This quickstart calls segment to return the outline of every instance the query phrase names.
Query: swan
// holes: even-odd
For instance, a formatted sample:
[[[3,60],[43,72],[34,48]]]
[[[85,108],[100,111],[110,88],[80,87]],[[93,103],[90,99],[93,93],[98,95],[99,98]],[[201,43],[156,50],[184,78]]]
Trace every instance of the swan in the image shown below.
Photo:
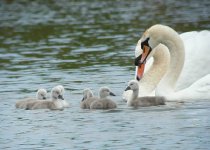
[[[85,88],[87,89],[84,89],[83,94],[83,98],[80,104],[80,108],[83,109],[90,109],[90,106],[93,101],[98,100],[99,100],[99,97],[94,96],[92,92],[89,88]]]
[[[47,92],[46,89],[40,88],[36,93],[36,98],[26,98],[15,103],[17,104],[15,104],[16,108],[26,109],[24,108],[26,108],[26,104],[31,101],[38,100],[46,100],[47,96]]]
[[[63,110],[64,108],[63,103],[62,105],[62,100],[64,100],[63,96],[61,95],[62,93],[60,88],[58,87],[54,87],[51,91],[51,99],[49,100],[41,101],[43,100],[39,100],[29,101],[31,102],[27,103],[26,108],[27,110],[42,109],[58,110]]]
[[[137,81],[135,80],[131,80],[128,84],[127,89],[126,87],[125,91],[130,90],[134,91],[133,92],[132,95],[132,99],[128,101],[127,100],[127,105],[130,106],[137,108],[138,107],[146,107],[150,106],[165,105],[165,101],[166,101],[164,97],[155,97],[157,96],[149,97],[151,96],[143,97],[138,97],[139,91],[139,85]]]
[[[156,86],[162,78],[168,69],[170,61],[170,55],[167,47],[162,44],[159,44],[154,50],[154,54],[152,58],[147,62],[146,67],[145,64],[142,64],[142,70],[145,67],[145,73],[144,75],[139,82],[139,97],[150,96],[155,96],[155,92],[154,91],[156,87]],[[124,101],[127,101],[131,100],[133,91],[131,90],[126,90],[128,91],[124,91],[122,97]],[[137,57],[140,55],[141,45],[141,40],[139,40],[136,47],[136,52],[135,56]],[[138,65],[136,68],[137,68],[136,70],[138,69]],[[161,58],[163,57],[164,59]]]
[[[60,88],[61,92],[61,95],[64,97],[65,90],[63,86],[61,85],[57,85],[56,87]],[[66,108],[70,107],[69,103],[65,100],[62,100],[62,103],[65,108]]]
[[[155,48],[161,44],[165,45],[168,49],[170,54],[170,63],[166,73],[162,78],[156,86],[155,93],[156,96],[164,96],[168,100],[191,100],[206,99],[210,99],[210,67],[206,67],[208,63],[209,59],[208,53],[210,46],[210,42],[206,41],[210,38],[210,31],[194,32],[190,32],[179,35],[176,31],[171,28],[167,26],[158,24],[151,27],[144,33],[140,40],[141,49],[137,47],[136,52],[140,54],[135,58],[135,62],[137,66],[136,73],[136,79],[141,80],[144,70],[140,68],[143,68],[146,63],[155,53]],[[157,72],[152,75],[155,77]],[[165,59],[165,57],[161,57],[161,59]]]
[[[109,88],[107,87],[101,87],[99,91],[99,93],[100,99],[98,100],[93,101],[90,106],[90,109],[113,109],[117,107],[117,104],[113,101],[110,99],[106,97],[110,96],[108,95],[115,96],[115,94],[111,92]]]

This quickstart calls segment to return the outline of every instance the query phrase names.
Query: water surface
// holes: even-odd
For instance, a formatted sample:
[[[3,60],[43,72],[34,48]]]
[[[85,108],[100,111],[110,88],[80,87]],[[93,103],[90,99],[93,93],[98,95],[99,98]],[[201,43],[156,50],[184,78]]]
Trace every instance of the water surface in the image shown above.
[[[165,2],[161,0],[155,1],[150,0],[144,1],[135,0],[131,1],[105,0],[82,1],[52,0],[43,1],[39,0],[30,2],[22,0],[17,1],[11,0],[0,1],[0,116],[0,149],[54,149],[58,150],[69,149],[189,149],[209,149],[210,144],[210,107],[209,102],[201,101],[182,104],[169,104],[165,106],[136,109],[128,108],[121,98],[122,93],[126,86],[128,81],[134,77],[134,71],[133,60],[135,45],[145,29],[154,24],[159,23],[171,26],[180,33],[189,31],[210,29],[210,2],[206,0],[201,1],[191,0],[186,2],[172,1]],[[65,99],[71,104],[71,108],[60,111],[37,110],[33,111],[18,110],[14,107],[16,100],[30,96],[34,96],[37,89],[41,87],[45,88],[49,91],[54,85],[62,84],[66,88]],[[89,87],[93,89],[95,94],[100,86],[109,86],[117,96],[113,98],[118,103],[118,109],[114,111],[91,111],[81,110],[79,106],[83,89]]]

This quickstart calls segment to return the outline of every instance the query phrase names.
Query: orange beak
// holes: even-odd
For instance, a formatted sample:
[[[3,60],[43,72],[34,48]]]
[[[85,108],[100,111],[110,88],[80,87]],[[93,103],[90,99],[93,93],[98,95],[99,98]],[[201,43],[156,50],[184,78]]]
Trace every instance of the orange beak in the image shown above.
[[[143,49],[143,53],[137,58],[136,57],[135,63],[138,67],[136,73],[136,78],[138,81],[142,79],[143,75],[146,62],[146,60],[151,51],[151,48],[148,46],[144,45]]]
[[[139,65],[137,69],[136,76],[136,78],[138,81],[142,79],[144,71],[145,65],[145,63],[143,63]]]
[[[140,62],[142,63],[146,62],[146,59],[149,54],[151,50],[152,49],[148,46],[144,45],[143,50],[142,56]]]

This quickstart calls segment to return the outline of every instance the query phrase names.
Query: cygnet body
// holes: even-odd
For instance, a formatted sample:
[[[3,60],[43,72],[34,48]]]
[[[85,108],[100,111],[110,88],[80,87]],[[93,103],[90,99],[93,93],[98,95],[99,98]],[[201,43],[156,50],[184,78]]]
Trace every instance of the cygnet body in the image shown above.
[[[25,109],[26,108],[26,104],[32,101],[39,100],[46,100],[47,98],[47,91],[45,89],[41,88],[40,90],[39,88],[36,94],[36,98],[26,98],[15,103],[17,104],[15,105],[17,109],[18,108]]]
[[[64,97],[65,90],[63,86],[61,85],[60,85],[56,86],[56,87],[60,88],[62,97]],[[65,108],[70,107],[69,103],[65,100],[62,100],[62,103]]]
[[[93,101],[90,106],[90,109],[113,109],[117,107],[117,104],[113,101],[110,99],[106,97],[110,96],[108,95],[115,96],[115,94],[111,92],[109,88],[107,87],[102,87],[101,89],[100,87],[99,93],[100,99],[98,100]]]
[[[61,89],[57,87],[54,87],[51,92],[51,98],[50,100],[42,101],[40,100],[32,101],[28,103],[27,102],[26,109],[28,110],[39,109],[43,109],[58,110],[63,110],[64,108],[62,102],[63,98],[64,99],[61,92]]]
[[[127,100],[127,104],[128,106],[137,107],[146,107],[150,106],[165,105],[165,101],[166,101],[165,97],[154,97],[156,96],[152,97],[153,96],[138,97],[139,87],[138,82],[136,80],[132,80],[128,83],[128,87],[125,90],[125,91],[130,90],[134,91],[133,92],[132,97],[128,102]]]
[[[80,104],[80,108],[83,109],[90,109],[90,106],[93,101],[98,100],[99,100],[99,97],[94,96],[92,92],[89,88],[85,89],[84,88],[83,94],[83,98]]]

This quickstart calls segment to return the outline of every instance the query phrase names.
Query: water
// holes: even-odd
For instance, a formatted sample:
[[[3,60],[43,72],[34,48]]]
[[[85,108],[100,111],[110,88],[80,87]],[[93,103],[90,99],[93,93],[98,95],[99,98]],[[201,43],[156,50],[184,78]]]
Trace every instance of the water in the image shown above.
[[[142,1],[136,0],[130,1],[106,0],[102,1],[96,0],[90,2],[86,1],[69,1],[65,0],[57,1],[53,0],[43,1],[39,0],[30,2],[22,0],[18,1],[8,0],[2,1],[0,3],[0,117],[0,149],[54,149],[58,150],[69,149],[171,149],[209,149],[210,143],[210,121],[209,117],[210,109],[209,102],[203,101],[181,104],[169,104],[165,106],[136,109],[128,108],[122,100],[121,95],[129,80],[133,78],[134,74],[133,60],[135,45],[145,29],[154,24],[159,23],[169,25],[180,33],[195,30],[210,29],[210,2],[206,0],[201,1],[191,0],[186,2],[172,1]],[[71,108],[60,111],[37,110],[29,111],[14,109],[15,102],[19,99],[30,96],[34,96],[37,89],[43,87],[49,91],[54,85],[62,84],[66,88],[65,99],[71,103]],[[87,87],[94,89],[95,95],[100,86],[109,86],[116,95],[114,98],[119,107],[114,111],[96,111],[80,110],[79,105],[82,98],[82,90]]]

